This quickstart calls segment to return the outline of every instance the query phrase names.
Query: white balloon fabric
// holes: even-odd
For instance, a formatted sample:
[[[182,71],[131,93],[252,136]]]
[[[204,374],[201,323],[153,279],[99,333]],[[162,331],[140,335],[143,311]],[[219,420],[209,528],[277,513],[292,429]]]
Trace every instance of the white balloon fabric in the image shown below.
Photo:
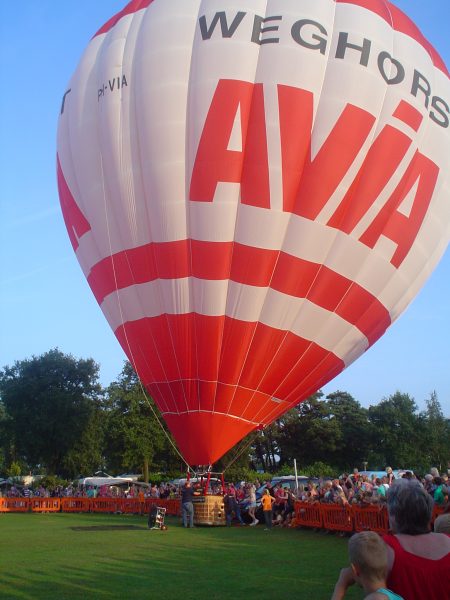
[[[355,360],[377,340],[409,304],[443,255],[450,237],[450,91],[449,74],[438,54],[404,14],[386,0],[134,0],[100,29],[91,40],[64,94],[58,128],[58,183],[63,214],[74,250],[95,297],[128,357],[159,408],[189,464],[212,464],[249,431],[265,426],[317,390]]]

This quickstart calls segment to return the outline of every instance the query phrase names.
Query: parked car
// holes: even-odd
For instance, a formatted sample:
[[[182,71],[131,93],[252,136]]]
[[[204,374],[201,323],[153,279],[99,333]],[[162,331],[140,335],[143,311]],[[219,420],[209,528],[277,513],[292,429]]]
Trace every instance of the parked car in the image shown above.
[[[366,476],[370,478],[368,479],[372,479],[373,476],[377,477],[381,479],[382,477],[386,475],[386,471],[385,470],[381,470],[379,471],[361,471],[358,473],[362,476]],[[400,478],[408,471],[414,474],[414,471],[411,469],[396,469],[392,471],[396,479]]]

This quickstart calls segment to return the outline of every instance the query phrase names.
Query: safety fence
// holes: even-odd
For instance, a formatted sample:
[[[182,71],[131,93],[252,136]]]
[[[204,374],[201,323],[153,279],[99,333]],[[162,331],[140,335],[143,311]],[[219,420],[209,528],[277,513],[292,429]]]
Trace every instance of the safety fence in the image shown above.
[[[43,498],[32,498],[29,500],[30,510],[33,512],[60,512],[61,508],[61,502],[59,498],[54,498],[47,497]]]
[[[0,513],[17,512],[51,513],[58,512],[99,513],[148,514],[152,506],[166,508],[166,515],[180,516],[180,499],[170,499],[146,498],[142,500],[138,498],[111,498],[99,497],[95,498],[77,497],[47,498],[0,498]],[[295,525],[341,532],[357,532],[369,530],[383,534],[388,532],[389,526],[386,506],[361,506],[357,505],[345,506],[335,504],[296,502],[295,507]],[[433,511],[432,522],[443,512],[442,508],[435,506]]]
[[[47,498],[21,498],[0,498],[0,513],[13,512],[74,512],[144,514],[148,514],[152,506],[156,506],[166,508],[166,514],[175,516],[180,514],[180,501],[177,499],[170,499],[148,498],[141,500],[137,498],[113,498],[99,497],[95,498],[77,497]]]
[[[342,532],[358,532],[370,530],[383,534],[388,533],[389,527],[388,516],[386,506],[376,506],[370,505],[366,506],[352,505],[343,506],[335,504],[296,502],[295,507],[295,525]],[[443,509],[434,505],[431,524],[436,519],[438,515],[443,513]]]

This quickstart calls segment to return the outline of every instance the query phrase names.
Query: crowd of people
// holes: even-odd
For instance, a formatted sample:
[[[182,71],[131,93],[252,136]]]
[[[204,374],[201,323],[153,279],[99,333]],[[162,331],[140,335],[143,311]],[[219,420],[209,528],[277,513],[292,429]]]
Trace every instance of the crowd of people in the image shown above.
[[[227,525],[234,520],[244,524],[242,513],[248,514],[252,527],[258,523],[256,512],[265,495],[271,497],[272,526],[289,526],[293,514],[295,501],[333,503],[340,504],[344,506],[353,504],[364,505],[385,505],[388,491],[395,479],[393,470],[388,466],[384,475],[374,474],[370,477],[355,468],[351,474],[345,473],[340,477],[334,479],[326,478],[310,479],[307,485],[301,484],[297,489],[280,481],[275,484],[257,480],[251,482],[227,483],[223,486],[219,481],[211,481],[207,494],[223,495]],[[181,497],[183,487],[171,481],[158,484],[131,483],[125,486],[103,485],[99,487],[93,486],[80,486],[72,484],[49,489],[38,483],[33,486],[23,486],[13,485],[3,494],[9,497],[79,497],[151,498],[172,499]],[[405,480],[418,480],[437,506],[444,507],[448,505],[450,485],[448,473],[440,474],[436,468],[431,468],[430,473],[419,479],[410,471],[406,471],[400,476]],[[191,484],[193,493],[204,493],[204,484],[198,481]]]
[[[250,482],[242,483],[239,485],[230,484],[226,487],[224,497],[224,503],[226,522],[229,527],[232,523],[233,517],[242,525],[246,525],[250,517],[250,526],[258,525],[259,521],[256,515],[258,506],[257,489],[261,488],[260,482]],[[263,511],[265,528],[270,529],[274,526],[288,526],[295,511],[295,502],[297,498],[292,490],[281,485],[273,487],[267,482],[264,492],[260,498]],[[244,511],[249,517],[244,521],[242,514]]]
[[[382,537],[373,532],[364,532],[353,535],[349,542],[349,558],[350,566],[343,569],[336,583],[332,600],[342,600],[350,586],[356,583],[364,588],[366,600],[424,600],[441,600],[449,597],[450,583],[450,539],[449,514],[444,514],[436,520],[434,532],[430,526],[434,502],[433,497],[421,482],[413,478],[403,478],[392,482],[386,494],[388,515],[391,533],[387,534]]]
[[[295,511],[295,504],[297,500],[310,503],[332,503],[344,506],[353,505],[363,506],[376,505],[381,506],[386,505],[388,491],[396,479],[392,469],[387,466],[385,475],[380,476],[374,475],[370,477],[361,473],[355,468],[352,474],[344,473],[340,478],[332,479],[325,479],[319,478],[317,482],[311,481],[306,485],[300,485],[298,489],[292,489],[281,481],[273,485],[269,482],[265,482],[265,488],[261,498],[265,524],[268,529],[275,526],[290,527],[293,523],[293,518]],[[418,481],[436,505],[443,508],[449,506],[449,494],[450,486],[449,479],[447,474],[440,475],[437,469],[433,468],[430,473],[419,479],[410,471],[406,471],[399,477],[402,479]],[[255,488],[253,484],[246,483],[241,486],[230,486],[232,499],[228,506],[228,523],[231,519],[229,515],[233,513],[238,522],[242,523],[242,505],[256,508],[256,502],[253,497]],[[256,520],[254,508],[249,508],[248,512],[252,520],[251,525],[256,525]],[[237,500],[237,507],[234,501],[234,496]]]
[[[354,469],[352,474],[345,473],[339,478],[331,480],[321,481],[317,484],[312,483],[305,489],[300,486],[299,495],[299,500],[310,502],[318,501],[345,505],[350,504],[368,505],[377,504],[385,504],[388,490],[396,478],[391,467],[387,467],[385,475],[380,477],[375,474],[371,476],[359,473],[358,469]],[[450,486],[447,473],[440,476],[437,469],[433,468],[430,473],[420,479],[411,471],[405,471],[400,478],[410,480],[418,480],[432,497],[437,505],[442,506],[447,505]]]
[[[344,506],[353,505],[365,506],[373,505],[386,506],[388,491],[396,479],[392,469],[388,466],[384,475],[370,477],[356,469],[350,474],[344,473],[339,479],[320,478],[316,481],[310,480],[307,485],[300,485],[298,490],[282,480],[274,484],[270,481],[262,482],[257,480],[254,482],[226,483],[224,488],[220,483],[213,483],[207,493],[223,495],[225,516],[227,526],[231,526],[233,522],[242,526],[246,525],[255,526],[261,521],[267,530],[277,527],[288,527],[295,526],[295,504],[298,500],[310,503],[332,503]],[[440,475],[436,468],[419,480],[411,471],[406,471],[399,476],[404,480],[417,481],[438,507],[448,507],[449,486],[448,474]],[[192,487],[192,494],[202,493],[201,484],[196,482]]]
[[[38,484],[34,486],[23,486],[13,485],[4,493],[8,497],[25,497],[29,498],[38,497],[61,497],[116,498],[178,498],[180,494],[179,486],[169,483],[143,485],[138,483],[131,483],[128,485],[108,485],[96,486],[92,485],[82,486],[71,484],[67,486],[57,486],[51,489]]]

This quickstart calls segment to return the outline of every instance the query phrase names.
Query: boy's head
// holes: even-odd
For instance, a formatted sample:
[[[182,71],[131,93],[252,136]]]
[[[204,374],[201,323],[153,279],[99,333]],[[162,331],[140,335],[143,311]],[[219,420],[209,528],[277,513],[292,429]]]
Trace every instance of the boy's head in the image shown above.
[[[378,534],[374,532],[368,531],[355,534],[350,538],[348,546],[349,557],[353,572],[357,580],[361,578],[374,581],[385,580],[387,573],[387,553],[385,544]]]

